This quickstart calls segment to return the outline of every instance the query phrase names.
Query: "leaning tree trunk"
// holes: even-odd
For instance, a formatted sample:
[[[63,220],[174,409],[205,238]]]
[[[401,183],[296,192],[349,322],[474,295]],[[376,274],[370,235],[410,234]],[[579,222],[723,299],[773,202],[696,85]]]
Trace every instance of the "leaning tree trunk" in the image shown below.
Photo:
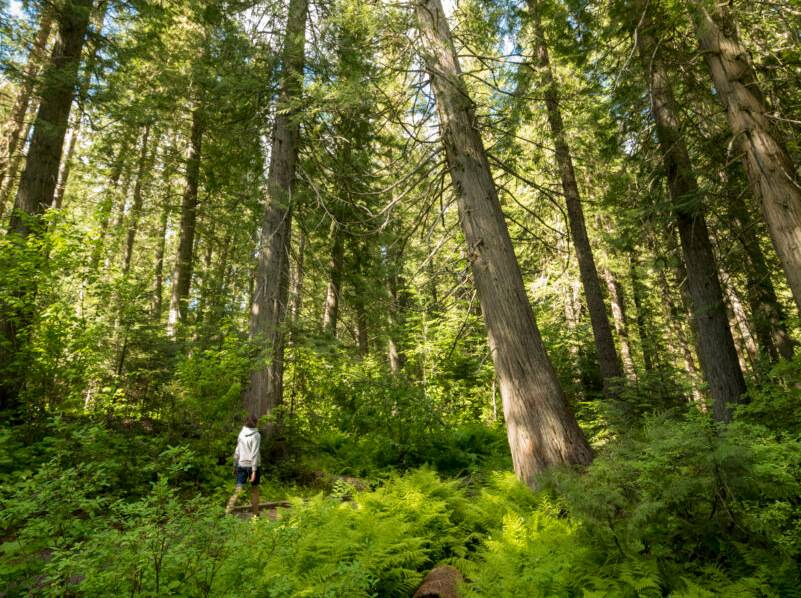
[[[250,337],[261,346],[257,367],[251,374],[250,383],[244,395],[244,406],[251,413],[262,416],[283,402],[284,319],[287,309],[289,252],[291,227],[291,204],[299,139],[299,129],[295,104],[302,92],[302,76],[304,65],[305,32],[308,4],[307,0],[290,0],[288,10],[282,59],[283,67],[273,129],[267,185],[267,195],[263,217],[259,253],[250,323]]]
[[[726,109],[728,120],[735,142],[739,145],[753,193],[760,200],[771,238],[782,265],[797,306],[801,313],[801,182],[778,129],[770,121],[767,106],[746,50],[740,41],[732,18],[724,3],[704,0],[691,0],[697,28],[697,36],[719,98]]]
[[[693,172],[687,147],[682,137],[678,111],[669,79],[658,52],[658,44],[652,29],[653,25],[647,13],[645,0],[634,0],[634,23],[640,25],[636,32],[636,43],[647,80],[658,141],[660,146],[687,273],[687,286],[692,299],[693,315],[698,331],[698,352],[702,370],[713,402],[713,416],[719,421],[729,421],[731,417],[731,406],[742,401],[746,388],[728,321],[716,264],[703,211],[698,198],[700,192]]]
[[[32,47],[29,54],[19,91],[12,106],[2,140],[4,146],[0,163],[0,219],[3,215],[21,160],[21,151],[27,128],[25,124],[36,80],[43,62],[48,39],[52,29],[53,11],[47,6],[41,14],[38,31]]]
[[[521,274],[498,198],[481,137],[476,128],[476,116],[463,79],[440,0],[420,0],[415,8],[422,41],[421,49],[436,101],[442,138],[459,208],[461,224],[467,245],[473,275],[486,324],[491,352],[498,378],[515,472],[520,480],[533,486],[536,476],[554,464],[589,464],[593,455],[569,407],[544,347],[524,288]]]
[[[14,243],[24,246],[28,237],[39,237],[43,232],[42,216],[50,204],[57,178],[61,154],[76,82],[82,48],[93,0],[74,0],[65,4],[55,15],[60,30],[49,63],[44,71],[39,105],[25,168],[21,178],[7,236]],[[9,293],[13,298],[12,305],[0,305],[0,363],[3,370],[0,377],[0,408],[9,407],[16,401],[24,377],[22,365],[15,362],[19,348],[18,333],[29,326],[34,316],[32,307],[36,290],[35,276],[16,281]]]
[[[606,394],[614,394],[615,388],[623,374],[615,347],[597,270],[587,232],[582,204],[570,150],[565,133],[559,101],[559,89],[551,68],[549,54],[540,19],[540,0],[528,0],[529,12],[533,21],[537,55],[544,82],[544,97],[567,209],[567,217],[575,250],[591,324],[600,369]]]
[[[182,199],[179,244],[175,264],[167,327],[168,334],[174,337],[179,323],[184,324],[187,318],[187,304],[191,285],[198,204],[198,194],[203,132],[204,127],[202,105],[198,103],[193,110],[189,152],[186,169],[186,185]]]

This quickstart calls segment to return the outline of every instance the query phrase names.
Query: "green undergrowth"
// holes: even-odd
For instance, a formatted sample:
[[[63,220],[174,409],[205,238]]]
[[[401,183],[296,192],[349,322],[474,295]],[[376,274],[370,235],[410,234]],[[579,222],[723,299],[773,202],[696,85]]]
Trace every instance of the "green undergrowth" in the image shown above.
[[[721,428],[693,408],[647,415],[623,438],[608,439],[587,471],[558,470],[542,480],[538,493],[518,484],[506,465],[496,462],[497,430],[465,427],[406,453],[409,462],[377,459],[379,440],[362,441],[340,433],[321,437],[300,464],[326,468],[334,483],[323,491],[281,480],[277,468],[264,477],[263,498],[290,498],[292,505],[277,521],[265,516],[249,521],[223,515],[223,505],[231,486],[229,466],[202,451],[205,439],[177,441],[174,435],[81,422],[55,421],[37,431],[4,430],[0,436],[0,535],[0,585],[7,596],[411,596],[428,570],[444,562],[455,566],[464,574],[464,596],[796,596],[801,585],[801,441],[793,428],[774,426],[780,411],[794,422],[798,403],[786,398],[798,389],[765,388],[740,412],[736,423]],[[369,484],[361,486],[337,474],[362,474]]]

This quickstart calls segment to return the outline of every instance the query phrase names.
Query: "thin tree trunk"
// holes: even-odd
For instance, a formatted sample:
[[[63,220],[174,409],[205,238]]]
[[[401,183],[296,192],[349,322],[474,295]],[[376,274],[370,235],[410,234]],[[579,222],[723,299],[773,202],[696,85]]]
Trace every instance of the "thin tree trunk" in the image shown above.
[[[680,348],[681,356],[692,385],[692,398],[696,404],[704,406],[703,396],[698,387],[699,377],[688,335],[682,323],[687,319],[688,313],[686,309],[681,309],[673,299],[673,292],[668,283],[665,271],[660,269],[659,278],[666,318],[670,328]]]
[[[398,274],[399,265],[397,257],[389,263],[389,272],[387,278],[387,289],[389,302],[387,320],[388,331],[387,354],[390,370],[393,375],[398,375],[402,369],[405,357],[397,341],[397,336],[399,332],[400,320],[400,311],[399,286],[401,278]]]
[[[626,313],[625,296],[622,287],[613,272],[607,268],[603,270],[610,300],[614,324],[617,336],[619,340],[621,358],[626,378],[631,381],[635,381],[637,379],[630,346]]]
[[[723,286],[727,304],[731,311],[731,327],[738,337],[741,348],[741,366],[745,371],[747,365],[752,371],[756,362],[757,354],[757,346],[749,324],[748,316],[734,287],[734,283],[730,275],[726,275]]]
[[[291,229],[291,205],[300,133],[293,104],[302,94],[302,77],[305,61],[304,51],[308,0],[290,0],[288,11],[282,60],[282,73],[273,129],[266,197],[260,240],[260,246],[250,324],[250,338],[262,346],[257,366],[251,375],[250,383],[244,395],[244,404],[247,411],[258,416],[267,413],[283,402],[284,319],[287,307],[288,270]]]
[[[4,145],[0,159],[0,219],[3,215],[21,162],[22,154],[21,150],[27,135],[26,117],[32,98],[37,77],[44,61],[47,42],[52,29],[53,17],[53,12],[49,7],[45,7],[41,15],[37,34],[29,54],[19,91],[11,108],[9,117],[0,140]]]
[[[651,20],[645,12],[646,0],[635,0],[634,23],[641,23],[635,34],[641,61],[647,80],[658,141],[661,148],[667,179],[687,273],[687,287],[692,298],[693,312],[698,332],[698,351],[702,369],[712,397],[714,418],[720,421],[729,421],[731,417],[731,406],[742,402],[746,388],[727,318],[715,260],[703,211],[699,201],[700,192],[692,168],[686,145],[682,137],[677,108],[669,78],[658,53],[658,43],[653,33]]]
[[[758,343],[773,362],[780,358],[791,359],[794,351],[792,340],[787,331],[784,312],[778,301],[771,279],[771,273],[754,229],[755,224],[741,195],[732,193],[727,202],[727,215],[731,221],[735,223],[737,237],[750,263],[743,269],[746,276],[748,301],[751,312]]]
[[[198,204],[198,196],[203,130],[203,106],[199,103],[193,108],[189,152],[186,168],[186,185],[182,200],[179,243],[175,264],[167,327],[168,336],[175,337],[179,322],[185,325],[187,317],[187,304],[191,286]]]
[[[129,273],[132,259],[134,245],[137,232],[143,204],[143,184],[146,173],[148,145],[150,132],[150,125],[146,124],[143,130],[140,153],[137,168],[136,181],[134,185],[133,196],[133,201],[129,216],[124,252],[122,273],[124,277]]]
[[[740,41],[735,24],[725,3],[702,0],[690,0],[695,18],[697,36],[719,98],[726,109],[729,125],[735,140],[743,154],[744,162],[753,193],[760,200],[771,238],[782,265],[797,306],[801,313],[801,182],[780,133],[770,120],[766,103],[746,49]]]
[[[159,225],[159,232],[158,243],[156,253],[156,264],[154,272],[154,285],[152,306],[153,320],[160,323],[163,307],[163,271],[166,240],[166,234],[169,221],[170,210],[169,191],[163,205]]]
[[[293,282],[292,287],[292,294],[291,319],[293,326],[297,325],[302,307],[303,298],[304,276],[305,276],[304,265],[306,245],[306,237],[305,233],[301,228],[299,236],[298,250]]]
[[[476,128],[476,117],[459,66],[448,25],[439,0],[419,0],[416,8],[418,24],[422,38],[422,51],[437,105],[442,138],[459,208],[461,222],[473,275],[486,324],[491,352],[498,377],[513,463],[517,478],[532,486],[535,482],[535,476],[553,465],[569,463],[588,464],[592,458],[591,450],[570,409],[544,347],[524,288],[521,274],[501,208],[481,137]]]
[[[549,54],[540,19],[540,0],[528,0],[529,13],[533,21],[537,55],[544,82],[544,97],[567,209],[567,215],[591,323],[597,356],[606,394],[613,394],[616,383],[623,375],[613,339],[596,267],[586,228],[584,214],[570,150],[565,133],[559,101],[559,89],[551,68]]]
[[[643,359],[644,370],[649,373],[654,371],[654,364],[656,360],[653,354],[654,349],[653,342],[647,326],[642,283],[638,271],[638,263],[637,258],[632,251],[629,260],[629,275],[631,279],[632,291],[632,295],[636,313],[636,321]]]
[[[341,296],[342,276],[344,265],[344,237],[339,223],[334,219],[331,224],[331,253],[329,267],[329,280],[325,299],[322,322],[323,330],[335,337],[337,328],[340,296]]]
[[[358,354],[362,357],[366,356],[369,351],[368,336],[368,318],[365,303],[366,288],[365,281],[365,272],[364,255],[367,247],[352,238],[351,243],[351,251],[354,257],[354,273],[353,306],[356,313],[356,330]]]
[[[52,199],[79,66],[81,52],[93,0],[74,0],[61,8],[56,17],[59,27],[59,34],[48,65],[44,71],[39,106],[25,168],[21,178],[9,227],[8,236],[13,242],[23,245],[29,237],[42,235],[42,217]],[[11,407],[16,400],[24,378],[24,370],[14,363],[18,349],[18,332],[29,327],[33,317],[33,304],[36,287],[35,276],[26,279],[9,291],[14,298],[13,305],[0,306],[0,363],[3,369],[0,380],[0,408]]]

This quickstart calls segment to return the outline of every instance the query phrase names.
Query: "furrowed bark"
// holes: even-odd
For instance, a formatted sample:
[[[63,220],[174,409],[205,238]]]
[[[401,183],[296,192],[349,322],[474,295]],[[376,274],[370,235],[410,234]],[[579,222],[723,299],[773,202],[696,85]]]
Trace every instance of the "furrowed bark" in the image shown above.
[[[779,131],[770,121],[767,105],[745,48],[740,41],[735,24],[725,3],[702,0],[691,0],[698,40],[719,98],[726,110],[734,141],[740,149],[753,193],[761,201],[763,214],[774,246],[781,262],[797,307],[801,313],[801,182]]]
[[[476,116],[464,82],[440,0],[420,0],[415,7],[422,41],[421,49],[436,100],[442,138],[459,208],[461,225],[465,238],[472,271],[487,329],[490,347],[499,382],[513,462],[517,478],[533,486],[536,475],[557,464],[589,464],[592,453],[568,405],[545,349],[523,286],[521,274],[501,208],[481,137],[476,128]]]
[[[262,416],[283,402],[284,321],[287,308],[289,254],[291,227],[291,205],[299,140],[296,102],[302,94],[302,77],[305,61],[305,32],[308,6],[306,0],[290,0],[285,31],[279,94],[272,136],[272,145],[256,275],[250,322],[250,337],[260,348],[256,369],[252,372],[249,385],[244,394],[244,407],[251,413]]]

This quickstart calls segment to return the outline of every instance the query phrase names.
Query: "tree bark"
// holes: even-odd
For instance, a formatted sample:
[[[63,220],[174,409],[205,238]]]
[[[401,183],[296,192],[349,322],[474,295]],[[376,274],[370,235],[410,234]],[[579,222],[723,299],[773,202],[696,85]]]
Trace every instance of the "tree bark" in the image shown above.
[[[189,152],[186,167],[186,185],[182,199],[179,244],[175,264],[167,327],[168,335],[175,337],[179,322],[185,325],[187,317],[187,304],[191,286],[198,204],[198,194],[204,123],[202,106],[199,102],[193,109]]]
[[[591,323],[597,356],[606,394],[614,395],[616,386],[623,374],[615,347],[597,270],[587,232],[584,214],[570,150],[564,130],[564,125],[559,104],[559,89],[551,68],[548,49],[540,19],[540,0],[528,0],[528,8],[533,22],[537,56],[544,83],[544,96],[555,153],[566,203],[568,219]]]
[[[664,270],[660,269],[659,274],[659,281],[661,289],[666,319],[680,349],[682,359],[691,382],[693,401],[699,405],[704,405],[703,396],[698,387],[699,377],[690,341],[688,339],[688,335],[682,323],[687,320],[688,312],[685,305],[681,307],[673,300],[673,291],[669,284]]]
[[[741,402],[746,389],[728,321],[716,264],[702,207],[699,200],[700,192],[693,172],[687,147],[682,137],[678,111],[669,79],[658,52],[658,44],[652,30],[653,24],[646,10],[645,0],[635,0],[633,6],[637,9],[633,15],[635,24],[640,24],[635,33],[637,46],[649,89],[653,116],[656,123],[656,132],[662,155],[675,218],[680,238],[683,258],[687,272],[687,286],[692,299],[693,313],[698,332],[698,351],[702,369],[713,401],[713,415],[717,421],[729,421],[731,417],[731,406]]]
[[[654,348],[654,344],[648,329],[646,318],[644,299],[642,284],[638,270],[638,263],[637,258],[632,251],[629,260],[629,275],[631,280],[633,300],[636,312],[636,321],[643,359],[644,368],[646,372],[653,372],[656,359],[653,354]]]
[[[696,26],[697,36],[719,98],[726,109],[729,124],[734,138],[741,151],[753,193],[759,199],[772,241],[781,262],[797,307],[801,313],[801,182],[778,129],[771,123],[766,103],[747,52],[739,39],[735,24],[726,5],[719,2],[709,3],[705,0],[691,0]]]
[[[331,253],[329,265],[329,281],[326,294],[322,322],[323,330],[336,337],[339,307],[339,301],[341,293],[344,256],[344,240],[340,224],[334,219],[331,224]]]
[[[138,162],[136,179],[133,192],[133,201],[129,216],[123,260],[123,266],[122,270],[123,276],[127,276],[130,270],[134,244],[137,232],[143,204],[143,185],[146,174],[148,145],[150,132],[150,125],[146,124],[143,129],[140,153]]]
[[[294,277],[292,287],[292,302],[290,315],[293,326],[298,323],[303,302],[303,298],[304,278],[305,274],[304,265],[306,246],[306,236],[304,231],[300,230],[297,254],[296,266],[294,270]]]
[[[365,304],[365,296],[367,291],[365,283],[365,271],[364,256],[366,248],[363,244],[351,238],[351,250],[354,259],[353,296],[353,306],[356,313],[356,330],[358,354],[363,357],[369,353],[368,334],[368,317]]]
[[[476,116],[463,79],[440,0],[419,0],[416,7],[417,19],[422,40],[421,49],[436,101],[442,138],[459,208],[461,222],[473,275],[486,324],[491,352],[498,377],[514,469],[519,480],[534,486],[535,476],[554,464],[588,464],[592,458],[591,450],[570,409],[544,347],[524,288],[521,274],[501,208],[481,137],[476,127]]]
[[[250,338],[261,345],[257,366],[251,375],[250,383],[244,395],[244,404],[247,411],[257,415],[267,413],[283,402],[284,319],[287,307],[289,253],[291,230],[291,205],[299,140],[296,102],[302,93],[302,77],[305,61],[305,34],[308,0],[290,0],[282,56],[282,72],[273,128],[265,205],[260,240],[260,245],[250,323]]]
[[[747,285],[747,297],[758,344],[773,362],[780,358],[791,359],[794,352],[793,342],[787,330],[784,311],[778,300],[771,279],[771,274],[754,228],[755,224],[741,195],[732,193],[727,200],[727,216],[735,224],[737,237],[748,259],[748,263],[744,269]]]
[[[42,235],[42,216],[52,200],[71,105],[75,88],[81,53],[93,0],[74,0],[61,7],[55,15],[60,31],[43,76],[39,107],[33,129],[33,135],[11,218],[8,235],[12,242],[24,245],[28,237]],[[11,407],[17,399],[24,377],[23,369],[14,363],[18,349],[18,332],[29,327],[33,317],[33,302],[37,288],[34,276],[9,291],[15,299],[13,306],[1,306],[0,313],[0,362],[3,368],[0,384],[0,408]]]
[[[92,74],[97,62],[98,46],[96,42],[91,47],[83,73],[78,83],[77,98],[77,108],[70,131],[70,140],[64,157],[62,161],[57,184],[52,204],[55,209],[61,209],[64,195],[71,171],[74,153],[76,148],[85,109],[85,105],[89,95],[89,88]],[[93,27],[96,35],[100,34],[108,7],[108,1],[102,0],[93,19]]]
[[[633,361],[629,339],[628,328],[627,314],[623,289],[615,275],[609,268],[603,270],[611,305],[614,324],[617,336],[619,340],[621,358],[624,372],[627,379],[634,382],[637,379]]]
[[[0,218],[2,218],[21,160],[21,152],[23,143],[27,136],[26,116],[31,102],[37,77],[43,64],[48,39],[52,29],[53,11],[47,6],[42,12],[36,37],[30,51],[18,94],[10,111],[9,117],[1,139],[4,145],[0,160]]]
[[[170,213],[169,194],[164,200],[159,225],[159,232],[158,243],[156,253],[156,264],[154,272],[154,288],[153,292],[152,311],[154,322],[160,322],[163,308],[163,275],[164,257],[166,241],[166,235]]]

